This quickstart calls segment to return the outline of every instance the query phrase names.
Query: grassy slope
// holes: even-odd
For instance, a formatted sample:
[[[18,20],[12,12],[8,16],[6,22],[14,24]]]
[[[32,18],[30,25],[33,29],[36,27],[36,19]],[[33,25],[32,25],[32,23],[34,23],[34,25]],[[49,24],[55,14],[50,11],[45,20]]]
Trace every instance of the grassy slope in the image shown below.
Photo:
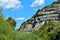
[[[18,33],[16,30],[17,34],[16,36],[17,40],[37,40],[34,34],[32,33],[27,33],[23,32],[23,33],[18,31]]]
[[[11,26],[7,23],[9,22],[4,21],[0,21],[0,40],[60,40],[60,21],[52,21],[48,23],[47,23],[41,27],[40,28],[38,31],[34,31],[29,33],[23,32],[12,30]]]
[[[8,22],[0,21],[0,40],[37,40],[34,38],[36,38],[33,33],[24,33],[26,32],[23,33],[19,31],[12,30],[10,24],[9,26]]]
[[[9,24],[5,24],[8,22],[0,21],[0,40],[14,40],[15,36],[13,30],[12,30],[10,25]],[[13,39],[13,37],[14,37],[14,38]]]

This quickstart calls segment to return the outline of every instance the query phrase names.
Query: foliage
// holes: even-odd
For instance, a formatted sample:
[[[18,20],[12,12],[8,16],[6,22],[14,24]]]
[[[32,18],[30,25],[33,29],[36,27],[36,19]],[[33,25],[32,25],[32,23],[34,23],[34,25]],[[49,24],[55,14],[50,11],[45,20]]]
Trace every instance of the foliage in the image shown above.
[[[51,21],[48,23],[47,23],[41,27],[39,27],[41,28],[37,31],[32,32],[36,34],[34,35],[38,35],[39,36],[39,40],[60,40],[60,24],[59,26],[60,22],[59,24],[60,21],[53,21],[55,20]]]
[[[11,17],[10,17],[6,20],[12,27],[12,29],[14,29],[16,25],[16,21]]]

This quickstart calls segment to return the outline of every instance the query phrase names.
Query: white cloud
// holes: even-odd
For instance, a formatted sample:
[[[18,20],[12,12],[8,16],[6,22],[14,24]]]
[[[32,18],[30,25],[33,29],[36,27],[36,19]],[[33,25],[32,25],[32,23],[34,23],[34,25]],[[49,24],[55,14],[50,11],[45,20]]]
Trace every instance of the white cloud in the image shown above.
[[[31,7],[37,7],[44,4],[44,0],[35,0],[31,5]]]
[[[0,5],[3,7],[8,9],[13,8],[20,8],[24,6],[21,5],[21,1],[17,0],[0,0]]]
[[[25,20],[25,18],[23,17],[20,17],[16,18],[16,20]]]

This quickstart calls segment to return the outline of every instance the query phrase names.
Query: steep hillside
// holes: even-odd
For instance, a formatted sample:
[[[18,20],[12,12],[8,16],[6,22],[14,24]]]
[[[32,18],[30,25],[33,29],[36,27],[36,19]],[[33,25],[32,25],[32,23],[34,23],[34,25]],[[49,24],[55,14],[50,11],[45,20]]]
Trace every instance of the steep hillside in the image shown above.
[[[60,1],[59,0],[57,1],[52,3],[52,4],[45,7],[40,10],[37,11],[35,15],[34,14],[32,18],[27,20],[26,22],[22,23],[21,27],[20,28],[21,31],[27,31],[28,32],[34,30],[32,29],[38,26],[41,26],[45,24],[45,22],[48,22],[52,20],[58,20],[56,21],[60,20]]]
[[[55,20],[48,22],[50,23],[46,23],[41,27],[40,27],[38,31],[34,31],[32,32],[36,34],[37,37],[38,35],[38,39],[41,40],[60,40],[60,20],[58,21],[53,21]]]

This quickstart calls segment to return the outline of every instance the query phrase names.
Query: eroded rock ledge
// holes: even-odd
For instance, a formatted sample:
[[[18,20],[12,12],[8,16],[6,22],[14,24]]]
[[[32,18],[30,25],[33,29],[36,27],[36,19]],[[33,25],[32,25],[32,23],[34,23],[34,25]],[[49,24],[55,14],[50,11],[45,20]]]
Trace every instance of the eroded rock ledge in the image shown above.
[[[27,32],[31,32],[33,29],[34,28],[38,28],[36,27],[41,26],[46,22],[48,22],[52,20],[58,20],[56,21],[60,20],[60,1],[59,0],[57,1],[52,3],[52,4],[45,7],[40,10],[37,11],[35,15],[34,14],[32,18],[27,20],[26,22],[22,23],[21,27],[20,28],[21,31]]]

